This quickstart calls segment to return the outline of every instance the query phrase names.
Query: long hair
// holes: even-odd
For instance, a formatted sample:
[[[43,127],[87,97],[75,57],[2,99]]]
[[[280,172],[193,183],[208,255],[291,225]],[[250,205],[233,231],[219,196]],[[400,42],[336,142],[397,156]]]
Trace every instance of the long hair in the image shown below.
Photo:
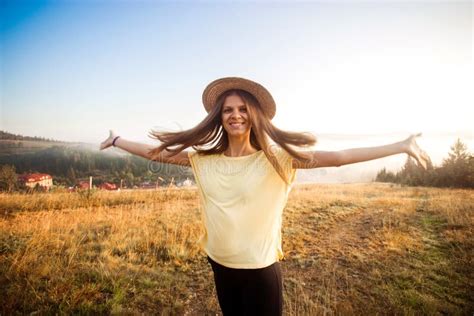
[[[270,138],[284,149],[293,157],[303,162],[310,162],[311,158],[303,152],[298,152],[289,145],[304,147],[313,146],[316,142],[316,137],[309,133],[302,133],[285,131],[281,130],[274,126],[253,95],[243,90],[234,89],[226,91],[217,100],[216,105],[210,111],[203,121],[196,126],[187,130],[175,132],[166,132],[153,130],[149,133],[151,137],[159,140],[162,144],[149,152],[153,161],[165,149],[175,155],[180,152],[189,147],[193,148],[200,154],[206,155],[223,153],[229,146],[227,133],[223,127],[221,114],[223,105],[227,97],[231,95],[237,95],[243,100],[249,114],[249,118],[251,123],[250,140],[251,145],[258,150],[263,150],[267,158],[280,176],[286,183],[290,183],[282,167],[277,160],[271,149],[268,138]]]

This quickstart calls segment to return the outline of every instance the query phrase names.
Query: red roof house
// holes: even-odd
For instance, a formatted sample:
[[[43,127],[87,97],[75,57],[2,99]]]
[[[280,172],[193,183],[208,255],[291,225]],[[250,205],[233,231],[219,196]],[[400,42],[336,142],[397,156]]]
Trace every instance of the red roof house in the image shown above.
[[[90,182],[88,181],[80,181],[77,186],[80,189],[90,189]]]
[[[107,190],[117,190],[117,186],[116,185],[112,183],[105,182],[100,185],[99,186],[100,189]]]
[[[37,173],[33,173],[31,174],[27,174],[21,175],[18,177],[18,181],[22,182],[24,185],[30,188],[35,188],[37,185],[45,189],[49,189],[53,186],[52,178],[49,174]]]

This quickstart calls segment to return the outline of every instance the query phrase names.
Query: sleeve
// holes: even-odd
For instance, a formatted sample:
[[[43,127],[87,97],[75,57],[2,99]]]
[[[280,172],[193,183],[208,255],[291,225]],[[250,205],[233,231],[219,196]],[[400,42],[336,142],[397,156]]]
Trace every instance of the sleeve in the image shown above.
[[[291,184],[295,181],[296,177],[296,168],[293,168],[293,159],[294,159],[287,151],[280,147],[278,147],[275,153],[279,163],[283,169],[284,172],[288,179],[290,184]]]
[[[193,151],[189,151],[191,152],[188,152],[188,157],[190,162],[191,168],[193,172],[196,183],[199,188],[202,188],[202,173],[205,168],[203,165],[204,161],[203,162],[203,157],[198,154],[198,152]]]
[[[191,168],[195,176],[196,178],[199,172],[199,156],[197,152],[193,151],[189,151],[188,153],[188,157],[190,162]]]

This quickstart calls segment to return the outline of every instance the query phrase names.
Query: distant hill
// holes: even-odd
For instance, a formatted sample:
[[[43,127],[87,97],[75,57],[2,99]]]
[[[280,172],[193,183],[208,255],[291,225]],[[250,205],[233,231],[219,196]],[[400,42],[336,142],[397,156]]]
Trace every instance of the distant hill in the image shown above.
[[[0,131],[0,156],[3,156],[15,154],[24,154],[33,153],[39,150],[60,145],[67,143],[56,140],[50,139],[42,137],[30,136],[26,136],[15,134],[10,133],[5,131]]]
[[[18,135],[6,132],[7,131],[0,131],[0,156],[32,154],[45,149],[55,147],[62,147],[88,151],[99,152],[99,144],[94,144],[79,142],[70,142],[51,139],[43,137]],[[122,157],[128,155],[126,152],[112,148],[101,153],[107,156],[115,156]]]
[[[33,136],[24,136],[22,135],[9,133],[5,131],[0,131],[0,140],[29,141],[50,142],[61,143],[61,141],[51,139],[42,137]]]
[[[77,180],[84,180],[93,175],[95,185],[107,182],[118,184],[123,180],[126,186],[139,185],[144,182],[156,182],[159,178],[161,183],[180,182],[193,177],[190,168],[184,169],[180,166],[152,163],[146,159],[128,154],[116,155],[110,152],[103,152],[98,150],[96,145],[94,149],[83,146],[56,145],[48,147],[23,148],[0,155],[0,165],[13,165],[17,174],[30,173],[46,173],[52,175],[54,184],[71,185],[77,184]]]
[[[13,165],[18,174],[38,172],[51,174],[56,184],[74,184],[80,179],[85,179],[93,175],[95,180],[101,182],[105,181],[117,183],[123,178],[129,185],[138,184],[144,181],[155,181],[161,175],[162,181],[169,182],[172,177],[177,181],[182,181],[188,177],[192,178],[192,173],[177,166],[164,168],[160,164],[152,165],[145,159],[131,155],[124,151],[114,148],[110,148],[105,151],[100,151],[98,144],[67,142],[36,137],[17,135],[2,131],[0,142],[0,165]],[[152,167],[166,172],[154,173]]]

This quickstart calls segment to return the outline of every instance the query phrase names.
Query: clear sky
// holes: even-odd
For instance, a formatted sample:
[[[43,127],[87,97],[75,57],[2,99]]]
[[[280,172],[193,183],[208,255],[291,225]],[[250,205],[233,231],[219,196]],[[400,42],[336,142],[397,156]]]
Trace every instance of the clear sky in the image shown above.
[[[318,133],[348,134],[382,134],[419,132],[473,137],[473,39],[471,2],[352,1],[320,2],[210,2],[108,1],[9,1],[1,0],[0,54],[1,87],[0,129],[19,134],[48,137],[61,140],[100,143],[111,128],[127,138],[148,142],[147,133],[151,128],[187,129],[199,123],[206,114],[201,102],[201,92],[210,81],[224,76],[242,76],[259,82],[270,90],[277,103],[277,114],[273,121],[280,128]]]

